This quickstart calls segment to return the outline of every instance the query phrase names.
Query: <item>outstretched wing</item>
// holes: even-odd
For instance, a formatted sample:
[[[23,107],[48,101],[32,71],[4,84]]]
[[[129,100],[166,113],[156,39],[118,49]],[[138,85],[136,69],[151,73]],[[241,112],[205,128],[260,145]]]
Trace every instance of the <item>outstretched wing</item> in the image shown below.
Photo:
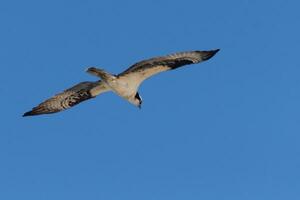
[[[82,82],[62,92],[43,102],[37,106],[32,109],[31,111],[24,113],[23,117],[24,116],[28,116],[44,114],[49,114],[59,112],[81,103],[83,101],[93,98],[98,95],[109,90],[101,81],[98,81],[94,82]]]
[[[214,56],[219,50],[220,49],[215,49],[217,50],[205,51],[192,51],[176,53],[161,57],[157,57],[139,62],[133,65],[129,68],[117,76],[127,78],[134,80],[139,84],[146,79],[156,74],[164,71],[171,70],[181,67],[185,65],[199,63],[203,61],[207,60]]]

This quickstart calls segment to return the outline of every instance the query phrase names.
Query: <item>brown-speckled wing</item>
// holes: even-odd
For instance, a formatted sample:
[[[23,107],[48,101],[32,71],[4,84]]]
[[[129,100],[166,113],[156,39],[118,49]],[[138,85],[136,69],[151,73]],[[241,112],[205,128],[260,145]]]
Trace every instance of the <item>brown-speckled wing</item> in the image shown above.
[[[191,51],[176,53],[161,57],[157,57],[142,61],[135,64],[123,72],[118,75],[120,77],[124,76],[125,77],[134,77],[140,81],[141,82],[146,79],[156,74],[164,71],[171,70],[181,67],[185,65],[200,63],[201,62],[209,59],[215,55],[219,50],[220,49],[215,49],[217,50],[203,51]]]
[[[95,82],[82,82],[62,92],[43,102],[37,106],[32,109],[31,111],[24,113],[23,117],[24,116],[28,116],[44,114],[49,114],[59,112],[72,107],[84,101],[92,98],[100,94],[109,90],[106,87],[101,81],[97,81]]]

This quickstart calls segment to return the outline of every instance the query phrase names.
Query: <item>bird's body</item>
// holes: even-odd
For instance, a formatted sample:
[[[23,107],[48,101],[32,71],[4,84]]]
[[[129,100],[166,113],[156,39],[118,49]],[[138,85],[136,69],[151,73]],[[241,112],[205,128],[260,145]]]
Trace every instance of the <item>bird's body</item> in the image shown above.
[[[83,101],[90,99],[108,91],[112,91],[136,106],[141,107],[142,100],[138,92],[139,87],[143,81],[156,74],[168,70],[172,70],[185,65],[199,63],[209,59],[215,55],[220,49],[207,51],[193,51],[177,53],[161,57],[158,57],[142,61],[135,64],[123,72],[117,75],[113,75],[101,69],[93,67],[88,68],[87,72],[100,78],[101,80],[93,82],[82,82],[66,90],[43,102],[36,107],[35,107],[30,111],[25,113],[23,116],[55,113],[69,108]]]
[[[100,77],[105,87],[127,100],[131,103],[137,106],[139,102],[135,102],[135,96],[137,92],[139,86],[138,81],[133,79],[129,79],[123,76],[117,76],[109,74],[103,70],[95,68],[96,67],[92,67],[87,70],[88,74],[89,73],[97,76]]]

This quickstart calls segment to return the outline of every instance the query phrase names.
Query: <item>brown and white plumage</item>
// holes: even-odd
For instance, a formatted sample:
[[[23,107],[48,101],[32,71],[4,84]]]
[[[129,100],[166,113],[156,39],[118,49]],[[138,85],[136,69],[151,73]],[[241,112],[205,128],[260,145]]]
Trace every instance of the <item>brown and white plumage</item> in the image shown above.
[[[24,116],[27,116],[43,114],[49,114],[59,112],[63,110],[67,109],[80,103],[84,101],[95,97],[100,94],[109,90],[101,81],[98,81],[94,82],[82,82],[48,99],[32,109],[31,111],[24,113],[23,117]]]
[[[160,73],[164,71],[173,70],[182,66],[186,65],[199,63],[203,61],[207,60],[214,56],[219,50],[218,48],[217,50],[207,51],[192,51],[182,52],[171,54],[166,56],[158,57],[153,58],[139,62],[133,65],[123,72],[118,75],[118,77],[129,79],[135,79],[137,87],[145,80],[156,74]]]
[[[150,59],[141,61],[133,65],[117,76],[129,76],[133,75],[133,76],[137,75],[142,77],[143,81],[144,80],[157,73],[159,73],[168,70],[172,70],[185,65],[194,64],[210,59],[213,56],[220,50],[218,48],[217,50],[207,51],[191,51],[176,53],[165,56],[152,58]]]
[[[142,82],[152,76],[163,71],[172,70],[185,65],[194,64],[207,60],[214,56],[220,49],[207,51],[194,51],[182,52],[160,57],[153,58],[136,63],[123,72],[117,75],[111,75],[103,70],[92,67],[87,70],[87,72],[102,79],[95,82],[82,82],[58,94],[36,106],[30,111],[25,113],[23,116],[55,113],[69,108],[83,101],[93,98],[102,93],[110,90],[129,101],[131,103],[139,107],[141,106],[142,101],[137,91]]]

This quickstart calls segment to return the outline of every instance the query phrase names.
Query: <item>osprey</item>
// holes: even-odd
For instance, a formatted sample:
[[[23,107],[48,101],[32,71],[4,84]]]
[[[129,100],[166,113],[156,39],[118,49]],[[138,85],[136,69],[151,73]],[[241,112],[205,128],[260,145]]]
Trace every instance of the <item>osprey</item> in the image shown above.
[[[220,49],[215,50],[205,51],[191,51],[175,53],[165,56],[153,58],[136,63],[118,75],[113,75],[101,69],[91,67],[87,69],[88,73],[96,76],[102,80],[100,80],[93,82],[82,82],[62,92],[43,102],[28,112],[24,113],[24,116],[28,116],[54,113],[62,111],[89,99],[108,91],[112,91],[141,109],[142,99],[138,92],[138,88],[142,82],[152,76],[161,72],[175,69],[186,65],[199,63],[207,60],[214,56]]]

